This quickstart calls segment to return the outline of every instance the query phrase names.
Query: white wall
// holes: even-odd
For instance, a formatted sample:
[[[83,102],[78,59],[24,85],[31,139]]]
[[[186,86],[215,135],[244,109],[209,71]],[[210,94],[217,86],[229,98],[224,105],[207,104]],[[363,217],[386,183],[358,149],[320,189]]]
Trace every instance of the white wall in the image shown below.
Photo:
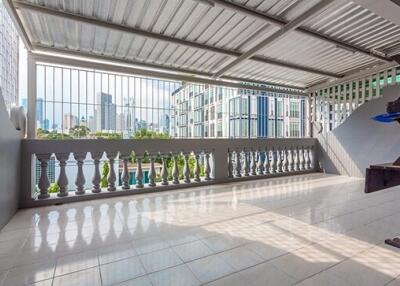
[[[20,143],[21,141],[19,132],[15,129],[10,120],[4,102],[2,95],[0,93],[0,173],[0,229],[5,225],[14,214],[18,207],[18,200],[20,177],[19,169],[20,159]]]
[[[386,113],[386,103],[394,100],[400,97],[400,86],[390,86],[383,89],[383,97],[369,101],[358,108],[337,128],[330,132],[324,133],[324,132],[317,136],[320,147],[320,161],[321,167],[325,172],[350,176],[355,177],[364,177],[366,168],[372,164],[386,163],[395,161],[400,155],[400,126],[397,122],[388,124],[379,123],[370,118],[381,113]]]

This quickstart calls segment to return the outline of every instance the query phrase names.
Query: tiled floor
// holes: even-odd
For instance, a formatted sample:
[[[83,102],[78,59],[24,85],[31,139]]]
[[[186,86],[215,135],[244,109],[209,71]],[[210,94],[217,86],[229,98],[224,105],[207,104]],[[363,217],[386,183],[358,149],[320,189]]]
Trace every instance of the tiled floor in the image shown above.
[[[306,175],[196,188],[156,194],[147,194],[25,210],[19,211],[10,222],[0,233],[0,280],[3,285],[164,285],[251,285],[344,285],[348,286],[361,285],[400,285],[400,251],[384,244],[384,239],[400,233],[400,188],[394,188],[367,195],[363,193],[363,180],[319,174]]]

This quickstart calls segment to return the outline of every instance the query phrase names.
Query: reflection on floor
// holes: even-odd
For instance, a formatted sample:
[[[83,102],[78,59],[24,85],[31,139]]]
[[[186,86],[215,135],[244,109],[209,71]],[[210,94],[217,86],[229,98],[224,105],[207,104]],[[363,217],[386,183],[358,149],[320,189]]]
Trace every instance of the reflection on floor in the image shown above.
[[[400,280],[395,280],[400,273],[400,251],[383,244],[384,239],[400,233],[400,187],[367,195],[363,193],[363,180],[320,174],[306,175],[195,188],[155,194],[147,194],[25,210],[20,211],[0,233],[0,281],[5,285],[200,285],[339,285],[400,285]]]

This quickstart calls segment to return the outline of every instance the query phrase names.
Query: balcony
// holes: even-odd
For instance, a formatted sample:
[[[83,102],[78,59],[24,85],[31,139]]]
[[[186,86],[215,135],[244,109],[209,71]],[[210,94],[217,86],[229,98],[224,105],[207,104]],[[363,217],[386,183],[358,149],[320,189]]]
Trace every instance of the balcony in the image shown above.
[[[70,140],[50,140],[26,139],[22,141],[22,157],[21,166],[24,174],[21,189],[21,207],[38,206],[116,196],[160,191],[238,181],[308,173],[316,171],[316,140],[312,138],[292,139],[282,139],[166,139],[120,140],[84,139]],[[101,170],[105,163],[109,168],[108,174],[102,174]],[[50,183],[55,184],[57,191],[49,194]],[[134,160],[134,172],[129,171],[128,164]],[[144,171],[143,164],[144,157],[147,161],[147,167]],[[53,171],[48,170],[51,157]],[[53,183],[49,178],[49,173],[53,174]],[[129,184],[134,179],[135,185]],[[161,168],[154,167],[158,163]],[[147,180],[145,184],[145,171]]]
[[[370,119],[385,112],[387,105],[400,95],[400,1],[334,0],[301,1],[297,0],[192,0],[54,1],[0,0],[0,123],[0,286],[123,285],[160,286],[261,286],[270,285],[399,286],[400,239],[399,182],[393,175],[400,170],[394,161],[400,154],[398,114],[390,114],[397,122],[385,125]],[[365,180],[366,169],[379,163],[374,181]],[[27,50],[17,48],[20,41]]]

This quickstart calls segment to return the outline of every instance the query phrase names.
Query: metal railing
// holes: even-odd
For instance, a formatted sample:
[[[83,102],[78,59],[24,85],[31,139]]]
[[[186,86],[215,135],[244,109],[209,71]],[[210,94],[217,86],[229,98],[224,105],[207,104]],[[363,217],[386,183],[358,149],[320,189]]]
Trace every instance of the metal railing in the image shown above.
[[[96,198],[165,190],[242,180],[312,172],[316,170],[316,138],[287,138],[285,139],[169,139],[117,140],[95,139],[60,140],[45,140],[27,139],[22,141],[20,206],[26,207],[92,199]],[[109,166],[104,170],[105,163]]]

